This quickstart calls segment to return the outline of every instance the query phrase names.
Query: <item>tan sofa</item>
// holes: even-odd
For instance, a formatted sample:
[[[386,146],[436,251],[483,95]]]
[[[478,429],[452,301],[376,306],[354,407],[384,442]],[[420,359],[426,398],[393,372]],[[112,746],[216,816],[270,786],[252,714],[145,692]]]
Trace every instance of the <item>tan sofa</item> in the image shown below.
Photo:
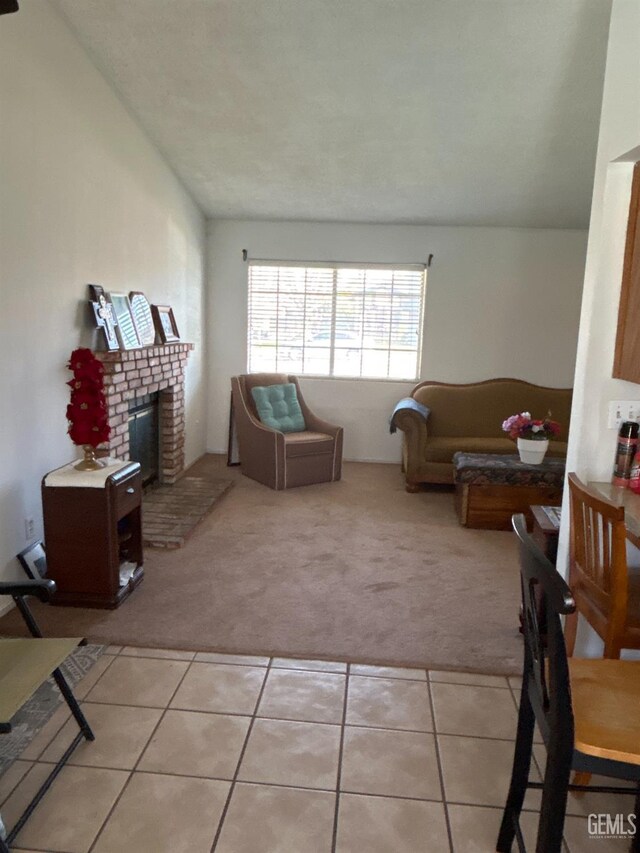
[[[550,443],[549,453],[554,456],[566,456],[572,393],[572,389],[547,388],[515,379],[501,378],[470,384],[458,385],[429,381],[419,383],[411,392],[411,397],[398,404],[392,417],[392,429],[396,427],[404,432],[403,451],[403,469],[405,473],[407,491],[417,491],[421,483],[453,483],[452,457],[457,450],[473,453],[516,453],[516,445],[501,431],[501,424],[509,415],[529,410],[533,417],[543,417],[551,410],[553,419],[561,423],[562,431],[560,437]],[[430,409],[427,418],[412,408],[412,400]]]

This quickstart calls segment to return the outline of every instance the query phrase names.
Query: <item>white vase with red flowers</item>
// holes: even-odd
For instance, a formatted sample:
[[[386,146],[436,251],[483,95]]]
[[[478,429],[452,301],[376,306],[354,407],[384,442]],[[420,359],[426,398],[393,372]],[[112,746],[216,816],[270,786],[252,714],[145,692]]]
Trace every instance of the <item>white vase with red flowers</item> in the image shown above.
[[[511,416],[502,423],[502,430],[506,432],[512,440],[516,441],[520,459],[523,463],[535,465],[542,463],[549,446],[549,441],[559,436],[562,426],[557,422],[552,420],[550,411],[544,419],[533,419],[529,412],[523,412]]]

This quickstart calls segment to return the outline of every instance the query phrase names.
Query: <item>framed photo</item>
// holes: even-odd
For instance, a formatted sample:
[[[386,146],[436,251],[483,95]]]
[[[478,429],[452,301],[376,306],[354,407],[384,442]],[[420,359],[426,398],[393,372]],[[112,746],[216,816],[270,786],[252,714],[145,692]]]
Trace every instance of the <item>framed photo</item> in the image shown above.
[[[109,297],[117,322],[117,331],[120,343],[120,348],[124,350],[129,350],[140,348],[141,344],[140,337],[133,316],[128,296],[123,293],[110,293]]]
[[[106,299],[104,293],[101,293],[98,299],[89,303],[92,309],[96,326],[103,331],[105,344],[108,351],[118,351],[120,347],[116,331],[117,322],[113,311],[113,307]]]
[[[47,570],[46,555],[43,542],[37,541],[22,551],[17,556],[27,576],[33,580],[39,580],[47,577]]]
[[[153,318],[148,300],[143,293],[133,291],[129,293],[130,304],[134,320],[141,342],[143,346],[153,345],[155,342],[155,331]]]
[[[162,343],[178,342],[180,338],[172,308],[168,306],[152,305],[152,312],[156,331]]]
[[[93,284],[88,284],[87,286],[89,290],[89,300],[95,302],[99,301],[100,297],[105,296],[105,292],[103,287],[99,285]]]

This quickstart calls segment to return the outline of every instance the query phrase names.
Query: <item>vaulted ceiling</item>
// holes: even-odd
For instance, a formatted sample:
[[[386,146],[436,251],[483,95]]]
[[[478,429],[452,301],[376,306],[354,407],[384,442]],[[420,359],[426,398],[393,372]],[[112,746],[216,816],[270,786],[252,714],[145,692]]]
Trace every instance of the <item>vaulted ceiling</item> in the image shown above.
[[[579,228],[588,226],[610,9],[608,0],[240,0],[53,0],[87,50],[209,217],[295,220]]]

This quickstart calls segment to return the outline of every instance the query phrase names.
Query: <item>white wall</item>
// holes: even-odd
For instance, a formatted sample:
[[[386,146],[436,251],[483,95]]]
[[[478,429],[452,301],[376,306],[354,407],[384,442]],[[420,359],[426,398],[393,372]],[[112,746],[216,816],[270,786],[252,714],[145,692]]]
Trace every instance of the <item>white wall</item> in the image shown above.
[[[205,450],[205,380],[203,342],[205,227],[202,215],[89,59],[57,13],[43,0],[26,0],[17,14],[0,17],[0,347],[2,416],[0,420],[0,577],[15,571],[14,555],[25,545],[24,517],[35,517],[37,536],[42,535],[40,485],[43,474],[77,456],[66,432],[65,410],[68,399],[66,361],[71,350],[86,339],[86,283],[94,282],[116,291],[142,290],[152,302],[172,304],[184,340],[196,342],[187,373],[187,458],[190,462]]]
[[[242,249],[248,249],[249,257],[264,259],[384,262],[425,262],[431,252],[435,256],[428,274],[423,358],[420,378],[454,382],[468,382],[506,375],[562,388],[572,385],[587,232],[566,230],[398,226],[220,221],[209,224],[208,260],[210,361],[208,449],[219,453],[226,449],[230,376],[246,371],[247,307],[247,265],[242,260]],[[389,436],[387,419],[395,402],[410,391],[414,383],[354,380],[302,379],[306,399],[324,416],[345,425],[345,458],[393,462],[400,458],[400,435]]]
[[[629,207],[633,161],[640,159],[640,18],[640,4],[635,0],[614,0],[612,11],[592,207],[576,368],[571,432],[568,451],[567,470],[576,472],[585,480],[610,480],[616,441],[616,431],[607,429],[607,410],[609,400],[640,400],[640,386],[612,378],[612,372],[625,241]],[[557,565],[567,567],[569,524],[566,495]],[[579,637],[580,647],[598,653],[599,646],[585,630]]]

